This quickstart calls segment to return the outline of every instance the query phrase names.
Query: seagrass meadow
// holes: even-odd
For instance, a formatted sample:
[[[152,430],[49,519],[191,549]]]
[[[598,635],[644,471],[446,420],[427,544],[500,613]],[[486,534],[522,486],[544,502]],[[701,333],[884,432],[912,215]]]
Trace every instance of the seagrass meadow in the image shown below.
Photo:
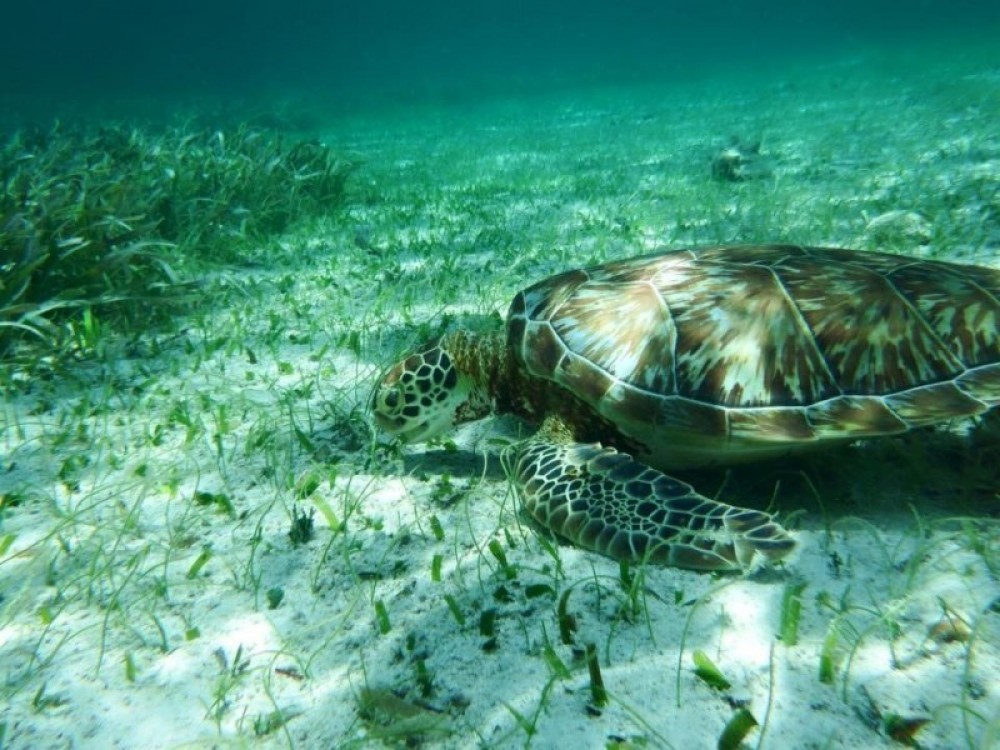
[[[688,81],[598,86],[301,117],[160,126],[128,120],[9,128],[0,146],[0,458],[0,747],[5,748],[830,748],[1000,748],[1000,433],[995,415],[787,460],[682,474],[706,496],[776,512],[798,544],[783,564],[748,575],[713,575],[651,565],[626,565],[556,540],[524,518],[504,470],[504,452],[531,429],[512,418],[487,419],[428,445],[400,446],[372,428],[368,406],[377,377],[402,351],[453,328],[496,329],[517,289],[559,271],[669,247],[780,242],[874,250],[1000,268],[1000,68],[992,44],[923,43],[892,49],[859,49],[824,62],[709,73]]]

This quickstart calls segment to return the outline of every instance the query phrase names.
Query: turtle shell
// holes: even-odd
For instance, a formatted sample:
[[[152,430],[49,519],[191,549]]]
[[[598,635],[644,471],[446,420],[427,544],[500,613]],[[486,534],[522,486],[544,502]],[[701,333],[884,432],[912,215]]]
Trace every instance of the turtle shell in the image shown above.
[[[554,382],[570,426],[588,426],[594,438],[623,445],[663,469],[756,458],[835,441],[899,433],[911,428],[981,413],[1000,402],[1000,270],[870,252],[791,246],[734,247],[674,251],[567,272],[529,287],[515,297],[508,316],[508,343],[527,375]]]

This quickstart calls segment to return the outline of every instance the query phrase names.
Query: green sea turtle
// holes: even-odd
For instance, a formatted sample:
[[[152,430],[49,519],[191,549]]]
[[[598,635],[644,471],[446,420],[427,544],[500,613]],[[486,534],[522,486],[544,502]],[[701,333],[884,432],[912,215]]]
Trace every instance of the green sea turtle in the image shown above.
[[[983,413],[1000,402],[1000,271],[872,252],[792,246],[735,246],[673,251],[569,271],[519,291],[509,309],[505,334],[451,333],[423,347],[390,368],[376,386],[371,407],[380,428],[406,442],[421,442],[462,423],[495,412],[511,412],[542,427],[518,448],[511,475],[525,509],[540,524],[576,544],[616,558],[656,561],[693,569],[739,570],[784,557],[795,545],[791,537],[769,514],[712,501],[662,471],[774,457],[855,439],[896,434],[918,427]]]

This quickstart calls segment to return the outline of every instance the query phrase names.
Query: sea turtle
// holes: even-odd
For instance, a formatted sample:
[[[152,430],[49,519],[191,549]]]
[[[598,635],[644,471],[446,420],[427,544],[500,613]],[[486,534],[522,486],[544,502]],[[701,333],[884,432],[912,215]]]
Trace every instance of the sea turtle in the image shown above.
[[[1000,403],[1000,270],[870,252],[795,246],[720,246],[666,252],[569,271],[519,291],[509,309],[505,334],[451,333],[417,350],[385,372],[375,389],[371,406],[380,428],[406,442],[419,442],[492,412],[511,412],[542,427],[518,449],[511,473],[525,510],[543,526],[581,546],[618,558],[656,561],[693,569],[740,570],[783,558],[794,546],[793,539],[769,514],[712,501],[662,471],[767,458],[857,439],[901,433],[913,428],[982,413]]]

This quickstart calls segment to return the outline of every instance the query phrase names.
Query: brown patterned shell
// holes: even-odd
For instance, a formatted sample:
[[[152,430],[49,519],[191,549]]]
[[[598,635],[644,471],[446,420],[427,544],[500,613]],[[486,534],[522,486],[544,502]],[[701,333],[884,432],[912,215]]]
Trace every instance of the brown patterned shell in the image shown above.
[[[595,437],[621,443],[663,468],[767,456],[826,441],[899,433],[914,427],[981,413],[1000,402],[1000,271],[870,252],[787,246],[717,247],[671,252],[571,271],[533,285],[516,296],[508,317],[508,340],[529,375],[555,382],[579,400],[566,413],[616,433]]]

